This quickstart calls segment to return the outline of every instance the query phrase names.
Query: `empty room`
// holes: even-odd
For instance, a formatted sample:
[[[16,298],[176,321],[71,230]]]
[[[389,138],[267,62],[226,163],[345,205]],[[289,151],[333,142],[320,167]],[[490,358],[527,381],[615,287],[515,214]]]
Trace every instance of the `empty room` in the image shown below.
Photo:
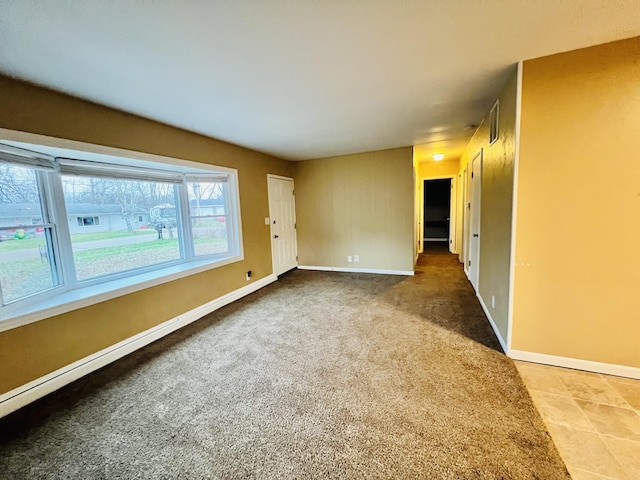
[[[8,0],[0,4],[0,479],[215,478],[640,479],[640,256],[636,241],[640,234],[640,61],[640,7],[637,1],[447,1],[45,2]]]

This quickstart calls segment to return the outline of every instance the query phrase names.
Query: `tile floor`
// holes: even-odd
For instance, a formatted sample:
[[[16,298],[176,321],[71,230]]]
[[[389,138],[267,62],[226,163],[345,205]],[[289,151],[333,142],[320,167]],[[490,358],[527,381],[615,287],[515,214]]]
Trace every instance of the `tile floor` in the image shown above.
[[[516,366],[529,392],[574,480],[616,479],[621,480],[640,480],[640,380],[636,380],[531,363],[516,361]]]

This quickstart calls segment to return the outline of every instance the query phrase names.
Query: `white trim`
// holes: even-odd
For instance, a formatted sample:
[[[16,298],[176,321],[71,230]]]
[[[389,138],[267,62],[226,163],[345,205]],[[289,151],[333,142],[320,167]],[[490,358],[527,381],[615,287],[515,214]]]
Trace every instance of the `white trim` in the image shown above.
[[[640,368],[636,367],[592,361],[532,352],[511,349],[507,354],[512,359],[548,365],[599,373],[636,379],[640,379]]]
[[[487,317],[492,328],[505,354],[508,352],[507,346],[503,338],[486,305],[481,295],[478,293],[476,295],[484,312]]]
[[[269,178],[272,178],[284,180],[289,180],[293,181],[295,179],[292,177],[290,177],[273,174],[267,174],[268,179]]]
[[[507,346],[509,351],[512,345],[513,317],[514,290],[515,280],[516,244],[517,209],[518,191],[519,155],[520,141],[521,110],[522,96],[522,84],[523,62],[519,61],[517,69],[516,104],[515,133],[514,160],[512,207],[510,259],[509,273],[508,305],[507,320]]]
[[[500,117],[499,97],[490,110],[488,120],[489,118],[489,146],[493,145],[500,137],[500,122],[499,115]],[[492,113],[495,108],[496,114],[496,138],[491,141],[491,131],[493,126],[492,121]]]
[[[308,266],[300,265],[296,268],[303,270],[333,271],[334,272],[361,273],[387,274],[392,275],[400,275],[413,276],[415,271],[395,270],[374,269],[362,268],[354,268],[319,266]]]
[[[271,274],[250,284],[222,296],[154,327],[77,361],[10,391],[0,395],[0,418],[66,385],[155,341],[183,327],[222,307],[247,295],[277,280],[275,275]]]
[[[456,174],[450,174],[452,175],[448,175],[432,176],[420,177],[422,181],[429,180],[449,179],[453,179],[458,175]]]

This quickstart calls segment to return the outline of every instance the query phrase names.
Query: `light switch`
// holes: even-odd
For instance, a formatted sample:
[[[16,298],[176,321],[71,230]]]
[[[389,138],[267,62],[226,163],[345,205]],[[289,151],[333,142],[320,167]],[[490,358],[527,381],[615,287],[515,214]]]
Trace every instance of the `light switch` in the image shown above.
[[[270,223],[270,219],[269,217],[265,217],[265,225],[269,225]]]

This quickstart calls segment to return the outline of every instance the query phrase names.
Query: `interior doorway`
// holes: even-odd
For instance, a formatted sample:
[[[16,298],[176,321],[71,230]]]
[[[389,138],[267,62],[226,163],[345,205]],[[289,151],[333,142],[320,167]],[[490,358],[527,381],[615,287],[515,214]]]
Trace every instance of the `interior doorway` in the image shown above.
[[[423,230],[424,250],[427,252],[433,250],[441,251],[444,250],[449,251],[451,248],[451,225],[452,185],[452,178],[443,178],[439,179],[424,180],[423,189],[424,194],[423,213]]]

